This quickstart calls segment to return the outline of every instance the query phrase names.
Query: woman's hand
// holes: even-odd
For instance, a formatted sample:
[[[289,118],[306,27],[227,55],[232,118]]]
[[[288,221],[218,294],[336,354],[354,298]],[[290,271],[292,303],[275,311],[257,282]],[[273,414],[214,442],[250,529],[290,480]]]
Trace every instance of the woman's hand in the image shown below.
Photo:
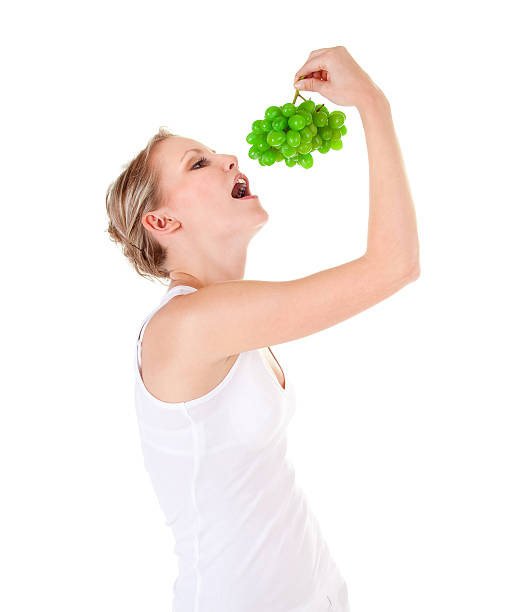
[[[369,76],[355,61],[343,45],[330,48],[317,49],[311,52],[307,61],[296,73],[294,87],[299,90],[316,91],[336,105],[345,106],[359,106],[370,95],[375,91],[383,95],[383,93],[376,85]]]

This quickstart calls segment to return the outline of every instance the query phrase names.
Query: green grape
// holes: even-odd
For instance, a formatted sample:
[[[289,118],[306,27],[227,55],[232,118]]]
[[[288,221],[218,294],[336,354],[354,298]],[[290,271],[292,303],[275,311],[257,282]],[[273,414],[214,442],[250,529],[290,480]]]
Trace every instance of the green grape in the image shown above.
[[[257,150],[255,146],[252,146],[249,150],[248,154],[251,159],[258,159],[261,154],[259,150]]]
[[[301,144],[297,147],[297,151],[303,155],[309,153],[312,149],[312,144],[309,140],[308,142],[301,142]]]
[[[299,132],[295,130],[291,129],[286,133],[286,140],[289,145],[293,147],[297,147],[300,143],[301,141],[301,137]],[[292,119],[293,117],[289,118]]]
[[[261,120],[261,125],[263,132],[269,132],[271,129],[271,121],[266,119],[262,121]]]
[[[313,112],[313,123],[318,127],[322,127],[326,125],[328,120],[326,114],[321,111],[317,112]]]
[[[325,154],[330,150],[330,140],[324,140],[322,145],[317,149],[320,153]]]
[[[323,140],[330,140],[332,136],[332,129],[327,126],[319,128],[318,132],[320,136],[321,136]]]
[[[271,145],[280,145],[285,142],[286,138],[285,133],[282,131],[270,131],[267,136],[267,143]]]
[[[297,160],[295,159],[286,158],[284,161],[288,167],[292,167],[296,165],[297,164]]]
[[[284,143],[281,147],[281,153],[287,158],[292,157],[297,154],[297,150],[296,148],[291,146],[287,143]]]
[[[334,111],[329,115],[328,119],[328,123],[329,127],[334,128],[339,128],[344,122],[344,114],[339,111]]]
[[[294,104],[292,103],[287,103],[283,105],[281,109],[283,116],[287,117],[287,118],[295,114],[296,113],[296,109]]]
[[[313,121],[312,114],[309,112],[308,112],[305,108],[298,111],[298,114],[300,114],[304,117],[306,122],[305,125],[307,126],[314,122]]]
[[[288,125],[288,121],[286,117],[284,116],[280,116],[275,118],[272,122],[272,129],[275,131],[282,131],[286,129]]]
[[[264,142],[258,143],[254,145],[259,152],[262,153],[266,151],[271,148],[271,145],[265,141]]]
[[[286,158],[285,157],[280,150],[277,150],[276,153],[276,162],[279,162]]]
[[[264,152],[261,157],[263,160],[265,165],[269,165],[269,166],[274,164],[276,157],[276,152],[271,149],[269,149]]]
[[[246,141],[250,144],[254,144],[258,135],[254,132],[250,132],[246,138]]]
[[[331,139],[334,139],[341,138],[341,132],[339,128],[333,128],[332,131]]]
[[[345,125],[341,125],[339,129],[340,129],[342,136],[346,135],[347,131],[347,129]]]
[[[266,142],[266,134],[264,133],[259,133],[255,135],[255,136],[252,143],[251,144],[255,145]]]
[[[261,133],[264,131],[263,126],[262,127],[263,121],[261,120],[257,120],[252,123],[252,132],[256,133],[257,134]]]
[[[305,130],[306,129],[309,129],[314,137],[317,134],[318,130],[318,129],[315,123],[313,121],[310,125],[306,126]]]
[[[303,168],[308,169],[312,167],[314,162],[312,155],[309,153],[304,155],[303,155],[299,158],[298,162]]]
[[[281,115],[281,111],[280,107],[276,106],[271,106],[266,109],[265,114],[265,119],[270,121],[274,119],[278,116]]]
[[[314,136],[312,140],[313,147],[316,149],[322,146],[323,140],[320,135],[318,135],[318,134]]]
[[[298,113],[295,114],[288,119],[288,125],[291,130],[299,131],[300,130],[305,127],[306,123],[306,119],[305,118],[302,114]]]
[[[330,147],[334,150],[339,150],[342,148],[343,144],[341,138],[334,138],[329,141],[330,143]]]
[[[304,142],[308,142],[312,140],[313,136],[313,134],[309,127],[305,127],[300,131],[301,141]]]
[[[300,104],[300,108],[304,109],[310,113],[312,113],[315,109],[315,103],[311,100],[310,99],[305,101]]]

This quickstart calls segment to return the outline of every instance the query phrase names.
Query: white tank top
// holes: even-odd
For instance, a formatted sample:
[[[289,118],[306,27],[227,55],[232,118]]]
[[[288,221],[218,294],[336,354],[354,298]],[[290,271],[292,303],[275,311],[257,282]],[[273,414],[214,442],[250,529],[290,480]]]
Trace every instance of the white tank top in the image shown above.
[[[168,290],[158,306],[144,320],[138,337],[135,359],[135,404],[145,468],[149,475],[167,524],[173,532],[179,572],[173,586],[173,612],[349,612],[346,584],[330,553],[319,526],[303,492],[295,480],[294,468],[287,456],[286,430],[295,410],[295,395],[292,381],[285,377],[285,390],[258,349],[240,353],[224,379],[205,395],[184,402],[170,403],[157,399],[145,388],[140,371],[143,333],[150,318],[174,296],[197,291],[194,287],[179,285]]]

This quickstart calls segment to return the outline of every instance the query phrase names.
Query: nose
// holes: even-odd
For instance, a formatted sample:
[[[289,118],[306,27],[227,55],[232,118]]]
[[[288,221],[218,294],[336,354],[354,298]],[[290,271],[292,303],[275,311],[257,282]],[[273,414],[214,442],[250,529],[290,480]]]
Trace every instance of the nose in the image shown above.
[[[228,165],[228,170],[230,170],[235,167],[239,168],[238,167],[238,158],[234,155],[230,155],[227,163]]]

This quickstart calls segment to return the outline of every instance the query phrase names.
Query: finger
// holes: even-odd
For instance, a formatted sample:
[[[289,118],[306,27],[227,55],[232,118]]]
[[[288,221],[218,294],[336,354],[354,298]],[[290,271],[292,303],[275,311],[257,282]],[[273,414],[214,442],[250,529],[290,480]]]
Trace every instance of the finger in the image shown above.
[[[328,48],[322,48],[320,49],[314,50],[311,52],[309,57],[315,57],[316,55],[317,54],[322,52],[327,51],[330,49]]]
[[[321,93],[325,93],[328,85],[326,81],[312,77],[296,81],[294,85],[295,88],[300,91],[312,91]]]
[[[294,80],[294,84],[298,81],[300,77],[305,76],[311,78],[314,72],[327,71],[328,69],[323,60],[319,57],[310,60],[299,69],[295,75]]]
[[[323,48],[314,50],[310,53],[307,61],[295,75],[295,80],[297,80],[301,75],[310,73],[314,71],[321,70],[328,70],[323,59],[320,66],[319,61],[317,66],[317,57],[327,51],[329,51],[329,48]],[[307,70],[307,72],[304,71]]]
[[[328,70],[328,69],[323,59],[317,58],[308,61],[299,69],[295,75],[295,79],[302,75],[309,75],[315,72],[324,70]]]

